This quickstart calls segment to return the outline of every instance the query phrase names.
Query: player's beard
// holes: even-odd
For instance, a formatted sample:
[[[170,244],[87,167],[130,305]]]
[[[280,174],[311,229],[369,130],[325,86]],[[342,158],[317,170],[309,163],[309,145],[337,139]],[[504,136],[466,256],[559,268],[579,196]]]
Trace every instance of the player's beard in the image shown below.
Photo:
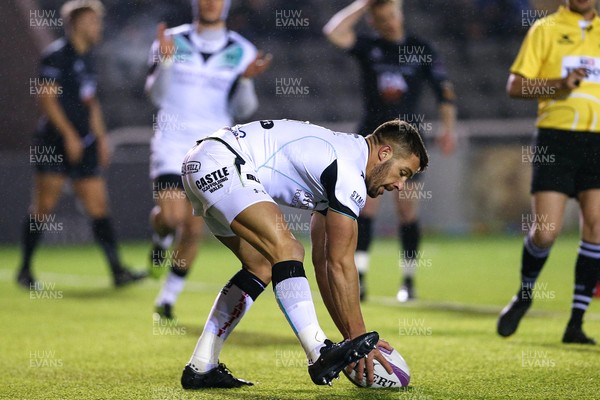
[[[370,197],[374,198],[378,196],[381,188],[389,172],[390,165],[391,159],[382,163],[375,165],[371,171],[369,178],[367,182],[367,193]]]

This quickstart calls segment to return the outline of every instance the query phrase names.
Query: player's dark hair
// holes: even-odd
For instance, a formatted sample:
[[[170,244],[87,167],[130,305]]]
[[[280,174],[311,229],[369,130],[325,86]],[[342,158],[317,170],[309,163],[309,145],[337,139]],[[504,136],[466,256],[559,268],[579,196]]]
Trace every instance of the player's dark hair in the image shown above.
[[[105,13],[105,9],[102,3],[98,0],[70,0],[65,3],[61,8],[60,13],[63,20],[67,26],[71,26],[80,16],[87,12],[91,11],[102,17]]]
[[[417,128],[408,122],[397,119],[388,121],[382,124],[371,134],[375,145],[387,144],[391,146],[395,155],[402,157],[408,157],[413,154],[419,158],[420,164],[420,172],[424,171],[428,166],[429,158],[426,148]]]
[[[402,9],[402,0],[376,0],[371,4],[370,8],[371,10],[378,7],[389,4],[392,4],[397,6]]]

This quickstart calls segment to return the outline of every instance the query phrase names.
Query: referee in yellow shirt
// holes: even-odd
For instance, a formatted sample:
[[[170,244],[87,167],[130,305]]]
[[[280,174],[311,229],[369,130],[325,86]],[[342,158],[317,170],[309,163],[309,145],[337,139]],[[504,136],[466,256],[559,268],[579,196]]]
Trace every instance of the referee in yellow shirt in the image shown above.
[[[505,337],[512,335],[516,330],[520,321],[536,297],[535,282],[561,229],[565,207],[570,196],[579,201],[581,239],[575,269],[575,282],[571,316],[562,339],[563,343],[595,344],[594,340],[586,336],[582,329],[583,316],[591,301],[600,270],[600,19],[595,10],[596,0],[568,0],[556,12],[537,21],[530,29],[512,66],[506,92],[513,98],[538,98],[537,132],[534,145],[527,147],[527,158],[533,164],[531,229],[524,241],[521,270],[521,287],[510,303],[502,310],[497,326],[498,334]]]

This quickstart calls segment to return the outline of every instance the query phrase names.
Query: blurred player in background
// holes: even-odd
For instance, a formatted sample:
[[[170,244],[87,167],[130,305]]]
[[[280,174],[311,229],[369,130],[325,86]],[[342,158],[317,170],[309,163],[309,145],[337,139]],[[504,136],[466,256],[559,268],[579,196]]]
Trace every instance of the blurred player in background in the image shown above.
[[[521,319],[529,308],[535,295],[535,283],[549,255],[551,248],[561,229],[566,203],[570,196],[576,198],[580,208],[580,229],[581,239],[575,269],[575,281],[571,315],[562,339],[564,343],[596,344],[594,340],[586,336],[582,330],[583,316],[591,301],[600,269],[600,123],[598,119],[600,115],[600,20],[595,11],[596,0],[570,0],[555,13],[537,21],[530,29],[511,68],[507,86],[508,95],[515,98],[538,99],[537,131],[533,148],[532,211],[535,221],[524,241],[521,266],[521,286],[512,300],[503,310],[498,321],[497,330],[501,336],[510,336],[515,332]]]
[[[277,302],[297,336],[307,356],[310,376],[315,384],[322,385],[330,382],[346,364],[359,360],[355,353],[370,354],[368,361],[359,361],[358,376],[362,377],[366,363],[368,384],[373,383],[373,358],[379,360],[390,373],[391,368],[379,351],[363,347],[364,339],[374,345],[378,339],[368,337],[359,302],[358,274],[354,263],[357,235],[357,218],[367,196],[376,197],[387,191],[400,190],[406,181],[427,167],[428,156],[418,131],[409,124],[398,120],[386,122],[365,138],[333,131],[304,122],[288,120],[254,122],[220,130],[201,141],[185,157],[182,180],[196,215],[201,215],[213,234],[237,256],[243,266],[218,295],[192,357],[182,376],[182,386],[187,389],[197,389],[222,384],[232,388],[248,384],[232,377],[219,361],[220,352],[228,336],[271,281]],[[331,317],[346,341],[335,345],[328,340],[319,325],[304,268],[304,248],[288,229],[278,205],[314,211],[311,218],[312,259],[320,293]],[[390,349],[388,344],[382,341],[384,347]]]
[[[43,115],[34,138],[35,148],[52,148],[60,162],[38,163],[34,175],[34,184],[30,212],[23,226],[23,259],[17,279],[19,284],[28,288],[36,282],[31,272],[31,260],[43,233],[33,221],[43,221],[44,217],[53,211],[60,197],[67,178],[71,180],[73,187],[87,214],[91,218],[94,236],[104,252],[112,272],[114,285],[121,286],[143,278],[147,274],[128,270],[122,265],[118,255],[116,238],[109,215],[106,182],[100,171],[109,165],[109,151],[102,111],[96,93],[97,82],[91,50],[101,39],[104,10],[102,3],[96,0],[71,0],[62,5],[61,14],[65,28],[65,36],[52,43],[44,51],[41,62],[40,77],[40,102]]]
[[[156,205],[151,213],[150,220],[154,231],[151,258],[151,271],[160,271],[161,266],[170,267],[170,271],[156,300],[156,312],[166,318],[173,318],[172,308],[184,286],[185,277],[194,261],[203,225],[201,219],[192,217],[192,209],[181,184],[181,164],[185,155],[197,140],[224,126],[231,126],[234,119],[243,119],[252,114],[258,106],[252,78],[260,74],[269,66],[271,57],[258,54],[255,47],[240,35],[227,29],[225,21],[230,7],[230,0],[191,0],[194,17],[194,22],[167,30],[164,24],[159,24],[157,39],[152,46],[149,72],[146,83],[146,89],[154,103],[159,109],[155,122],[155,132],[151,145],[151,158],[150,175],[155,193]],[[174,240],[173,251],[167,252]]]
[[[334,15],[323,30],[329,41],[336,46],[345,50],[358,61],[361,71],[364,111],[358,132],[371,132],[382,122],[396,118],[414,123],[422,121],[416,113],[423,84],[427,82],[431,85],[439,103],[439,112],[442,124],[442,135],[437,138],[442,151],[446,155],[454,152],[455,142],[454,128],[456,117],[454,102],[455,96],[442,62],[428,43],[406,32],[401,0],[357,0]],[[398,301],[404,302],[414,298],[414,275],[416,271],[418,249],[421,238],[418,219],[418,196],[409,194],[410,188],[404,188],[402,194],[396,197],[396,209],[400,220],[399,235],[403,251],[399,261],[403,275],[403,281],[397,295]],[[379,206],[379,199],[367,199],[367,203],[358,220],[358,244],[355,256],[361,282],[361,300],[366,296],[365,276],[369,267],[369,249],[372,239],[372,219],[376,216]],[[376,32],[376,36],[360,36],[355,33],[355,26],[368,13],[368,21]]]

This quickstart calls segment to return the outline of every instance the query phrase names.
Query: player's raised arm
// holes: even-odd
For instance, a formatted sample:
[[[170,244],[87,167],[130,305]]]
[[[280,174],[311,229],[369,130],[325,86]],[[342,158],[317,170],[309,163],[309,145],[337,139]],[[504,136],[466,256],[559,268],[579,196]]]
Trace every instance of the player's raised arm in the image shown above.
[[[323,28],[323,32],[329,41],[336,46],[344,49],[348,49],[352,48],[356,40],[356,35],[354,31],[355,26],[373,3],[373,0],[357,0],[341,10],[332,17]]]
[[[173,58],[176,52],[176,47],[172,36],[166,33],[166,23],[160,22],[157,27],[157,34],[156,39],[152,46],[150,53],[149,68],[145,84],[145,90],[157,107],[166,90],[169,76],[168,72],[173,62]]]

